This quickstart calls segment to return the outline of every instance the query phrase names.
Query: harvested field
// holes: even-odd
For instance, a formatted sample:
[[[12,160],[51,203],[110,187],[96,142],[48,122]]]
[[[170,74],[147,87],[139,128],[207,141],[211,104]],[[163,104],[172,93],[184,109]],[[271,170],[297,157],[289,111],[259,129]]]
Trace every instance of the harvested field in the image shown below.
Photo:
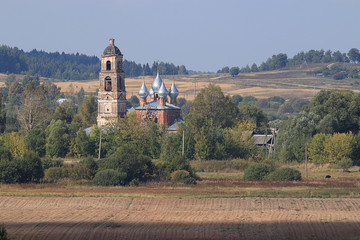
[[[96,198],[92,197],[70,198],[56,197],[0,197],[0,221],[5,223],[10,239],[160,239],[350,239],[358,239],[360,235],[360,199],[330,199],[248,198],[179,199],[141,198],[107,197]]]
[[[294,68],[283,71],[271,71],[255,73],[240,73],[238,76],[232,77],[228,74],[212,74],[190,75],[176,75],[172,76],[166,75],[161,76],[164,81],[168,89],[174,80],[180,93],[179,97],[185,98],[188,100],[193,100],[196,94],[210,83],[216,84],[221,87],[224,93],[232,95],[239,94],[243,96],[253,96],[259,98],[267,98],[273,96],[280,96],[286,99],[297,97],[298,98],[312,98],[316,93],[322,89],[329,89],[333,88],[342,89],[351,89],[355,91],[359,91],[359,87],[353,87],[354,80],[348,79],[340,81],[326,78],[308,76],[306,72],[315,70],[317,67],[308,69],[298,69]],[[98,79],[88,81],[79,81],[57,82],[55,84],[62,89],[62,92],[78,92],[82,86],[87,93],[95,92],[98,87]],[[127,96],[129,99],[132,95],[136,96],[143,80],[149,89],[155,77],[153,76],[143,76],[134,78],[126,78],[126,84]]]

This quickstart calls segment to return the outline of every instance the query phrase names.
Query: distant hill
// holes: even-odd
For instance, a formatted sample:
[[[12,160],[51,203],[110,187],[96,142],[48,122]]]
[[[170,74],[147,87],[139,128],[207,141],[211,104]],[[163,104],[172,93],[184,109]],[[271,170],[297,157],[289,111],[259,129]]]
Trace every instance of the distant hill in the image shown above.
[[[15,74],[23,74],[38,75],[42,77],[64,80],[87,80],[97,78],[100,70],[100,61],[98,57],[94,56],[89,56],[77,53],[75,54],[69,54],[56,52],[50,53],[43,51],[39,51],[35,49],[29,52],[24,51],[15,47],[11,47],[4,45],[0,45],[0,73]],[[139,64],[132,61],[125,60],[123,65],[126,76],[129,77],[155,75],[158,68],[160,73],[172,75],[181,74],[188,74],[185,65],[175,66],[174,64],[161,62],[158,65],[155,61],[150,68],[150,64]]]

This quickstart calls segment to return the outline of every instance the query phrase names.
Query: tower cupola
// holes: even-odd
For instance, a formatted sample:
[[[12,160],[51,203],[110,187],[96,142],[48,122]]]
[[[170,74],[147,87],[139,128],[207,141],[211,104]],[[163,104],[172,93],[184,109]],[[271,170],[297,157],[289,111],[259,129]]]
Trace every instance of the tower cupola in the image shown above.
[[[174,84],[174,80],[171,87],[169,90],[169,95],[171,99],[172,97],[172,99],[177,97],[179,94],[178,88],[177,90],[175,83]]]
[[[155,94],[153,88],[151,87],[149,91],[149,96],[153,101],[155,97]]]
[[[154,92],[154,93],[158,93],[159,90],[163,82],[159,74],[159,73],[158,71],[157,75],[152,84],[152,88]]]
[[[143,83],[138,93],[141,99],[142,98],[146,98],[149,94],[149,92],[146,86],[144,80]]]
[[[169,92],[168,91],[166,88],[164,83],[162,81],[162,84],[158,92],[159,97],[162,98],[166,98]]]

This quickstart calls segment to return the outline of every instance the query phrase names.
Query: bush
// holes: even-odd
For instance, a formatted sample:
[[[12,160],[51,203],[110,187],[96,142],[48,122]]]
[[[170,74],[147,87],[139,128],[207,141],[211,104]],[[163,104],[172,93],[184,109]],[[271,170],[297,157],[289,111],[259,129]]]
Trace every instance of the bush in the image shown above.
[[[178,170],[171,173],[171,181],[175,183],[178,182],[180,182],[186,184],[196,184],[196,182],[195,178],[192,177],[188,171],[184,170]]]
[[[52,167],[62,167],[63,165],[63,160],[59,159],[55,159],[47,158],[42,161],[42,165],[44,170],[48,169]]]
[[[273,171],[270,165],[262,163],[255,163],[246,168],[244,172],[244,177],[243,175],[244,180],[263,180],[263,178],[271,172]]]
[[[106,170],[99,171],[95,176],[93,180],[93,184],[95,185],[106,186],[112,186],[123,185],[127,182],[126,181],[127,174],[123,172],[119,172],[112,169],[104,169]]]
[[[126,174],[125,182],[121,184],[126,184],[130,182],[134,179],[138,179],[140,181],[145,181],[152,177],[154,169],[154,167],[150,157],[144,155],[138,152],[135,145],[126,144],[121,146],[118,150],[107,159],[105,159],[102,161],[98,161],[99,170],[112,169]]]
[[[22,183],[35,182],[39,182],[44,175],[44,174],[40,158],[35,152],[31,151],[26,151],[21,159],[20,156],[14,159],[8,158],[0,159],[0,182],[9,183]]]
[[[339,72],[333,75],[333,77],[334,80],[340,80],[344,79],[348,77],[348,74],[345,72]]]
[[[8,240],[7,233],[6,229],[4,224],[0,224],[0,240]]]
[[[53,183],[57,182],[61,179],[69,177],[69,172],[68,168],[64,167],[51,167],[45,171],[45,175],[44,180],[47,182]]]
[[[80,162],[81,165],[84,165],[87,170],[87,178],[89,179],[93,179],[98,169],[98,166],[93,157],[88,157],[87,158],[81,161]]]
[[[19,160],[19,163],[20,177],[18,182],[23,183],[34,182],[38,182],[44,177],[44,173],[40,157],[39,158],[38,154],[32,151],[26,151],[24,154],[23,158]]]
[[[299,172],[298,170],[286,167],[282,168],[280,168],[271,173],[265,177],[266,180],[281,181],[301,181],[302,177],[301,176],[300,170]]]
[[[343,169],[343,171],[348,171],[349,168],[353,166],[353,161],[349,158],[345,157],[344,156],[341,160],[336,163],[336,166],[339,168]]]

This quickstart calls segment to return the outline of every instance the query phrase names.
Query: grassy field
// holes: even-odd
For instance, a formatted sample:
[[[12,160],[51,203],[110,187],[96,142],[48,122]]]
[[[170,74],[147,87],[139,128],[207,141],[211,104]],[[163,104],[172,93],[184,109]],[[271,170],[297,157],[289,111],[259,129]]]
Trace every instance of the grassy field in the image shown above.
[[[233,95],[238,94],[242,96],[254,96],[258,98],[267,98],[271,96],[280,96],[286,99],[295,97],[300,98],[312,98],[316,93],[322,89],[329,89],[333,88],[358,90],[352,86],[353,80],[347,80],[337,81],[332,79],[311,77],[306,75],[306,71],[315,70],[313,68],[309,69],[291,69],[284,71],[268,71],[268,72],[240,74],[232,78],[229,74],[214,74],[161,76],[168,89],[174,80],[181,95],[178,96],[190,100],[194,99],[195,94],[210,83],[212,83],[220,86],[225,94]],[[98,85],[98,79],[91,81],[80,81],[58,82],[55,84],[61,88],[63,92],[78,91],[82,86],[87,93],[95,92]],[[126,87],[129,99],[132,95],[136,95],[143,80],[149,89],[155,77],[149,76],[144,77],[130,78],[126,78]]]
[[[212,74],[190,75],[165,75],[161,76],[164,81],[167,88],[171,86],[172,81],[175,81],[181,97],[192,100],[196,94],[210,83],[212,83],[220,86],[225,94],[233,95],[238,94],[245,96],[254,96],[257,98],[267,98],[273,96],[280,96],[286,99],[297,97],[298,98],[312,98],[316,93],[322,89],[330,89],[334,88],[341,89],[351,89],[356,91],[360,91],[360,84],[354,84],[356,80],[350,79],[345,79],[340,81],[329,78],[309,76],[307,73],[326,66],[326,64],[314,64],[306,67],[291,67],[276,71],[270,71],[254,73],[240,73],[238,76],[232,77],[228,74]],[[79,81],[63,81],[53,80],[57,86],[61,88],[61,91],[65,93],[73,92],[77,92],[83,87],[86,93],[94,93],[98,87],[98,79],[93,80]],[[143,76],[145,77],[126,78],[126,84],[127,96],[129,99],[132,95],[136,95],[143,81],[144,81],[149,89],[155,77],[153,76]],[[4,81],[6,78],[6,74],[0,74],[0,87],[4,85]],[[16,75],[17,78],[22,78],[22,75]],[[41,77],[41,81],[48,80]]]
[[[235,164],[228,161],[231,167],[225,167],[219,168],[220,165],[227,165],[222,160],[217,165],[215,160],[211,163],[193,162],[194,169],[203,169],[197,173],[203,180],[194,185],[174,184],[170,182],[152,182],[144,183],[137,187],[122,186],[120,187],[103,187],[93,186],[89,181],[77,182],[66,180],[56,184],[16,184],[12,185],[4,184],[0,184],[0,196],[26,196],[67,197],[130,197],[153,198],[211,198],[258,197],[277,197],[281,198],[288,197],[353,197],[357,198],[360,197],[359,186],[360,188],[360,174],[359,167],[352,167],[349,172],[344,172],[326,165],[322,166],[309,164],[308,168],[309,177],[305,179],[305,168],[303,164],[285,165],[293,168],[298,169],[302,172],[303,180],[299,182],[254,181],[248,181],[242,180],[245,165],[242,160],[235,160]],[[332,175],[331,179],[325,179],[325,175]]]

